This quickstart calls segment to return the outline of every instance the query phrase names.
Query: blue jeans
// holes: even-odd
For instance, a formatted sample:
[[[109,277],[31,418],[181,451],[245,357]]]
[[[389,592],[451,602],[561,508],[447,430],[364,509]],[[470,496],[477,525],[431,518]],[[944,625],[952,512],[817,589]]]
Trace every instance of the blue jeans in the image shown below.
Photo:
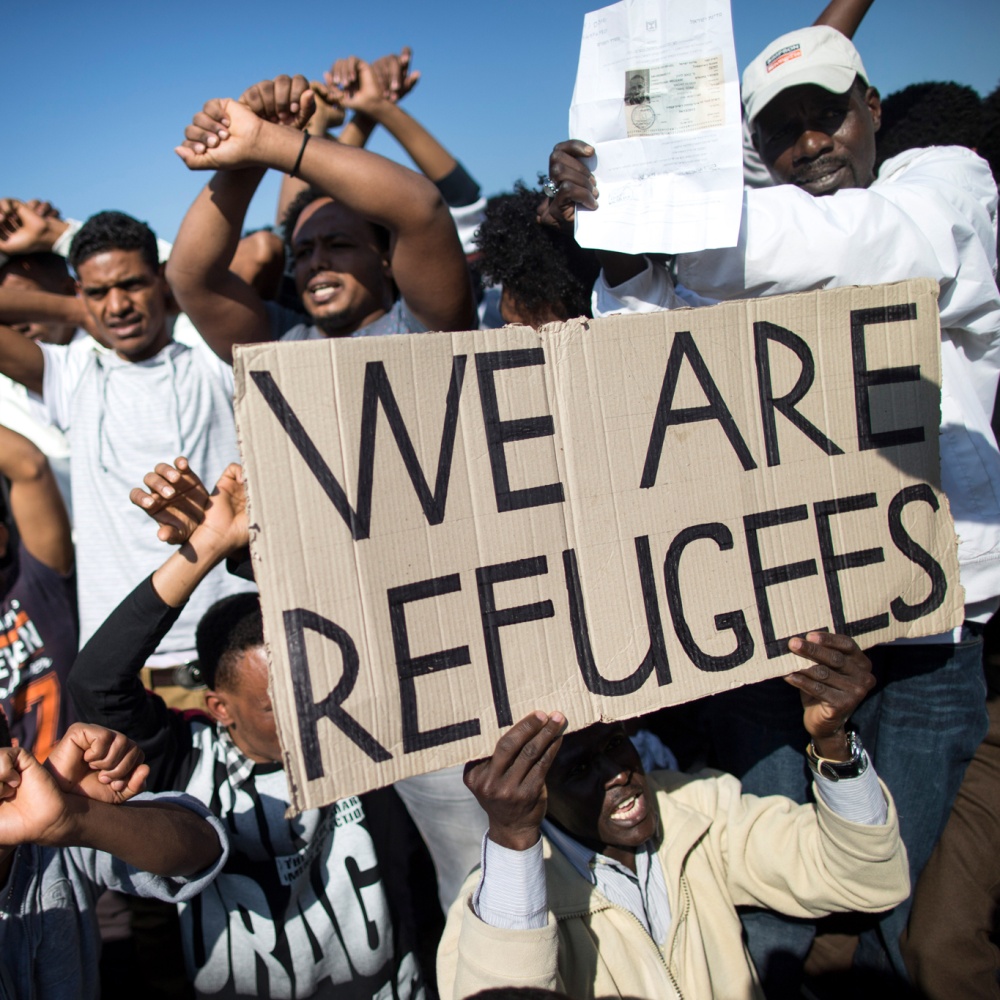
[[[943,829],[967,765],[986,732],[985,683],[982,666],[982,627],[967,623],[959,644],[881,646],[868,650],[877,684],[852,719],[880,777],[891,790],[899,814],[901,835],[908,851],[911,883],[915,883]],[[742,779],[744,790],[753,794],[783,794],[799,802],[808,801],[811,779],[803,753],[808,736],[802,726],[802,709],[798,692],[779,679],[715,696],[707,706],[718,765]],[[803,962],[814,935],[813,924],[755,911],[744,916],[748,945],[769,997],[798,996]],[[854,966],[907,977],[899,949],[899,937],[909,915],[909,900],[879,918],[874,929],[862,934]]]
[[[967,766],[987,733],[986,686],[983,665],[982,626],[966,624],[961,643],[954,645],[881,646],[869,651],[879,684],[853,717],[878,773],[892,793],[899,814],[901,835],[908,852],[911,885],[915,885],[945,826]],[[877,930],[862,935],[855,958],[855,967],[894,973],[905,980],[906,972],[898,943],[909,916],[910,899],[880,918]]]

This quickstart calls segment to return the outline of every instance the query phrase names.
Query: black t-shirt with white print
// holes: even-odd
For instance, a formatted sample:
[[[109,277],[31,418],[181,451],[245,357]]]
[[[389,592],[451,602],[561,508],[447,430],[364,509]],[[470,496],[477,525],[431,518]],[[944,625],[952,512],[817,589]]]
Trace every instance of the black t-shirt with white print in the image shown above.
[[[122,731],[141,744],[150,768],[150,790],[183,790],[204,803],[225,822],[231,843],[229,860],[214,884],[180,910],[186,959],[198,995],[225,999],[246,997],[422,1000],[425,986],[414,954],[401,942],[362,802],[356,797],[285,819],[289,798],[285,771],[277,764],[253,764],[237,749],[224,731],[202,713],[169,711],[158,697],[142,690],[137,671],[177,614],[158,598],[148,578],[120,605],[79,654],[70,683],[81,716]]]

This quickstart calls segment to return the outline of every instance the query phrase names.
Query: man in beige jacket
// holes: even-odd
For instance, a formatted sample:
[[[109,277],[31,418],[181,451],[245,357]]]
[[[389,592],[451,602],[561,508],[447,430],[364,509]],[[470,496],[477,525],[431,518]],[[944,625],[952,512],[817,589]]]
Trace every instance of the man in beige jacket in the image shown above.
[[[620,726],[600,724],[563,738],[566,719],[561,713],[534,712],[502,736],[491,759],[468,764],[465,779],[490,817],[481,872],[474,873],[450,913],[437,961],[441,997],[465,997],[492,986],[530,986],[562,990],[575,999],[609,995],[657,998],[712,997],[718,1000],[764,998],[743,941],[736,906],[768,907],[795,917],[814,917],[842,910],[881,911],[906,898],[909,889],[906,858],[892,801],[846,722],[871,686],[870,662],[851,639],[822,632],[790,640],[790,649],[812,663],[786,679],[802,693],[805,727],[811,739],[805,755],[815,774],[815,804],[800,806],[785,798],[743,795],[738,781],[729,775],[643,774],[639,758]]]

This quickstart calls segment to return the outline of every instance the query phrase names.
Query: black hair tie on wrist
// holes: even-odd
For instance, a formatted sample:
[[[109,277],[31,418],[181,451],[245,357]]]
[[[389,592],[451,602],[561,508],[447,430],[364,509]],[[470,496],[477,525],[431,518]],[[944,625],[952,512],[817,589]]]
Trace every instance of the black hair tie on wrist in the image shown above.
[[[296,179],[301,164],[305,148],[310,138],[310,132],[303,132],[303,141],[294,165],[290,172],[289,176]]]

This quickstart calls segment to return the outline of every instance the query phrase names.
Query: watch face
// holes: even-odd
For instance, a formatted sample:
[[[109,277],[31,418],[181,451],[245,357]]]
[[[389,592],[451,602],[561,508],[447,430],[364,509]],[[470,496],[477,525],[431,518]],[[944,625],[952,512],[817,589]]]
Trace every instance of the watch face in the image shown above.
[[[834,761],[824,758],[820,758],[817,754],[811,740],[807,747],[807,759],[812,769],[818,774],[831,781],[837,781],[857,777],[864,773],[869,765],[869,759],[856,733],[850,732],[848,736],[848,745],[852,756],[846,761]]]

